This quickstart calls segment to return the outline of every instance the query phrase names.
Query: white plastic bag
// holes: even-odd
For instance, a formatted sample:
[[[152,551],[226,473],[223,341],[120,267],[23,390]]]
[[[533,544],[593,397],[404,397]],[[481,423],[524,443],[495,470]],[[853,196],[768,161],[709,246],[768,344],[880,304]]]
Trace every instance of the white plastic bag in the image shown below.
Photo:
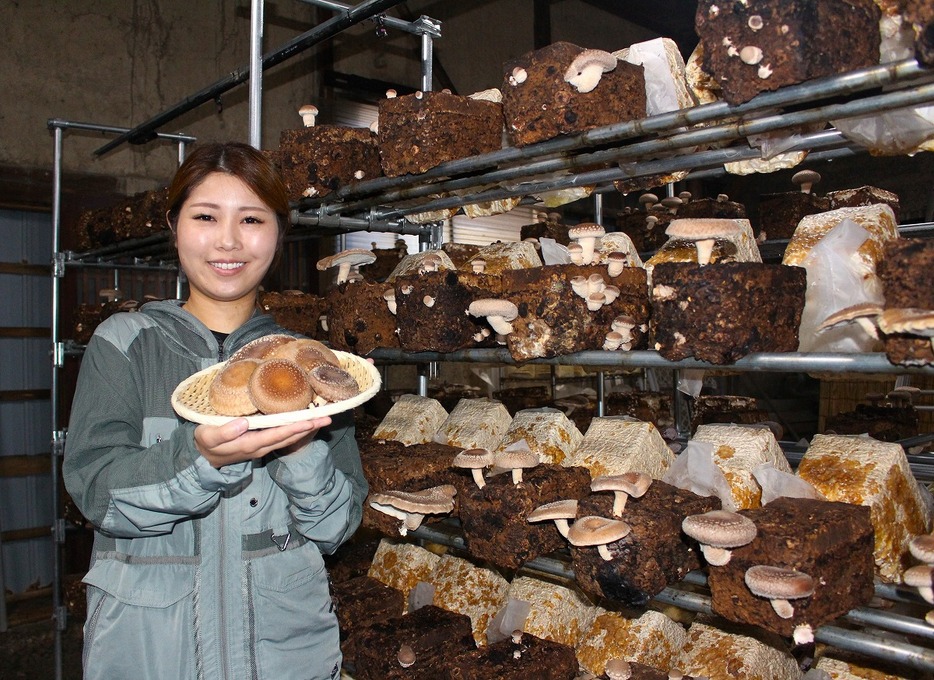
[[[661,481],[704,497],[715,496],[721,499],[723,510],[736,511],[730,486],[724,475],[713,459],[714,446],[712,443],[689,440],[684,451],[680,453],[662,477]]]
[[[847,307],[861,303],[883,303],[883,297],[876,275],[867,276],[866,265],[857,250],[871,234],[852,220],[844,219],[824,236],[811,250],[801,264],[807,271],[807,285],[805,303],[799,328],[799,352],[871,352],[876,341],[855,323],[818,331],[820,324],[830,315]]]

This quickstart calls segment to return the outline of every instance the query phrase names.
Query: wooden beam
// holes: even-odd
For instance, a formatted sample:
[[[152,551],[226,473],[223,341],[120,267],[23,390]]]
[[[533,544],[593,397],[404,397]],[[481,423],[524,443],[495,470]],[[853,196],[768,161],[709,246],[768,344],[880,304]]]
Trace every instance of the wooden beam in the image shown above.
[[[47,327],[4,327],[0,329],[0,338],[51,338],[51,329]]]
[[[26,390],[4,390],[0,391],[0,402],[38,401],[43,400],[47,400],[51,398],[51,389],[28,389]]]
[[[29,276],[51,276],[52,269],[50,265],[32,264],[8,262],[0,262],[0,274],[26,275]]]
[[[51,467],[50,454],[38,455],[20,455],[0,456],[0,478],[16,477],[49,474]]]

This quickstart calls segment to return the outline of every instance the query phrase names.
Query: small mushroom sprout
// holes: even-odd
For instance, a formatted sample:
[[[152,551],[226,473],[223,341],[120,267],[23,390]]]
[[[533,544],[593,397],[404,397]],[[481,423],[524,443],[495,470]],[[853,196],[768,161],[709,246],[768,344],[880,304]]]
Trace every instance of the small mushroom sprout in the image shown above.
[[[755,565],[746,570],[744,580],[748,588],[754,595],[768,599],[774,611],[780,618],[789,619],[794,615],[794,608],[790,600],[805,598],[813,595],[815,588],[815,581],[810,575],[793,569],[764,565]]]
[[[617,58],[612,54],[603,50],[589,49],[580,53],[573,61],[567,69],[563,79],[580,93],[590,92],[596,88],[604,73],[611,71],[616,68]]]
[[[631,529],[630,525],[624,521],[594,516],[586,516],[576,520],[569,528],[567,539],[574,547],[596,547],[602,559],[606,561],[612,560],[612,555],[608,549],[609,544],[622,539],[630,533]]]
[[[400,646],[397,655],[397,661],[402,668],[408,668],[415,664],[416,656],[414,649],[409,644],[404,644]]]
[[[472,301],[468,308],[468,313],[475,317],[485,317],[495,332],[501,335],[507,335],[513,331],[512,321],[518,316],[518,309],[515,304],[507,300],[491,298],[484,298]]]
[[[456,489],[451,485],[442,485],[419,491],[410,492],[394,490],[371,494],[369,498],[370,506],[379,511],[402,520],[399,530],[402,536],[418,528],[426,515],[431,514],[445,514],[453,511]]]
[[[454,467],[470,470],[473,478],[478,488],[482,489],[486,485],[483,475],[483,471],[493,463],[493,455],[491,451],[481,448],[465,449],[458,453],[454,458],[453,463]]]
[[[606,662],[604,671],[609,680],[629,680],[632,676],[632,669],[630,663],[621,658],[612,658]]]
[[[544,504],[538,507],[529,514],[527,518],[527,522],[554,521],[559,532],[567,539],[570,524],[569,526],[569,521],[574,519],[577,513],[578,501],[574,499],[567,499]]]
[[[797,172],[792,176],[791,181],[796,185],[797,185],[802,193],[811,193],[813,186],[821,181],[821,176],[817,171],[804,169]]]
[[[386,301],[389,312],[394,315],[397,313],[397,303],[396,299],[395,290],[390,288],[383,291],[383,299]]]
[[[652,484],[652,478],[643,472],[631,471],[621,474],[599,476],[592,480],[591,487],[592,492],[612,491],[614,495],[613,515],[618,518],[622,515],[629,497],[639,498],[644,495]]]
[[[753,521],[740,514],[723,510],[714,510],[709,512],[685,517],[682,523],[682,529],[686,534],[700,543],[702,553],[709,564],[715,566],[722,566],[728,563],[732,555],[731,550],[748,544],[757,536],[757,529]]]
[[[674,219],[669,223],[665,233],[673,239],[693,242],[696,248],[698,265],[709,265],[716,239],[724,239],[741,234],[741,229],[735,220],[727,219],[703,218]]]
[[[923,599],[930,604],[934,604],[934,566],[927,564],[923,564],[914,566],[906,570],[903,575],[903,580],[906,585],[916,588]]]
[[[301,117],[305,127],[314,127],[316,118],[319,112],[318,108],[311,104],[305,104],[299,110],[299,114]]]

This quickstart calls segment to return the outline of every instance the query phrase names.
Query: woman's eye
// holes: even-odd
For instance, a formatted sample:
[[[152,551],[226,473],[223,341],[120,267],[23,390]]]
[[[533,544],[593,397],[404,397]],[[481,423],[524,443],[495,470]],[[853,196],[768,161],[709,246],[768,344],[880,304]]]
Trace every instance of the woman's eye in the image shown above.
[[[204,221],[209,221],[213,220],[213,216],[208,214],[197,214],[193,216],[194,221],[195,220]]]
[[[249,216],[244,218],[244,222],[248,224],[262,224],[265,222],[261,218],[253,216]]]

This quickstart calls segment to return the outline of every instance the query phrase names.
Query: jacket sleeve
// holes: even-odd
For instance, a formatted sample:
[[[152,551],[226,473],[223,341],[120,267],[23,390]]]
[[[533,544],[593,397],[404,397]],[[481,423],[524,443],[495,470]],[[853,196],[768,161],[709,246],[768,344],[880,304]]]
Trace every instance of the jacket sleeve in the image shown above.
[[[143,385],[147,380],[119,347],[96,335],[89,344],[82,360],[68,429],[63,466],[63,478],[68,491],[85,517],[106,535],[129,538],[170,533],[176,523],[207,512],[219,502],[221,491],[239,484],[253,473],[249,461],[219,469],[213,468],[199,453],[194,444],[192,423],[175,424],[166,416],[166,438],[156,437],[150,446],[145,444]]]
[[[347,416],[335,416],[333,425],[320,433],[318,437],[301,451],[268,461],[267,470],[274,481],[288,496],[291,516],[299,531],[317,544],[323,553],[331,554],[355,532],[361,521],[363,503],[368,491],[368,486],[363,474],[352,425],[340,425],[346,422]]]

